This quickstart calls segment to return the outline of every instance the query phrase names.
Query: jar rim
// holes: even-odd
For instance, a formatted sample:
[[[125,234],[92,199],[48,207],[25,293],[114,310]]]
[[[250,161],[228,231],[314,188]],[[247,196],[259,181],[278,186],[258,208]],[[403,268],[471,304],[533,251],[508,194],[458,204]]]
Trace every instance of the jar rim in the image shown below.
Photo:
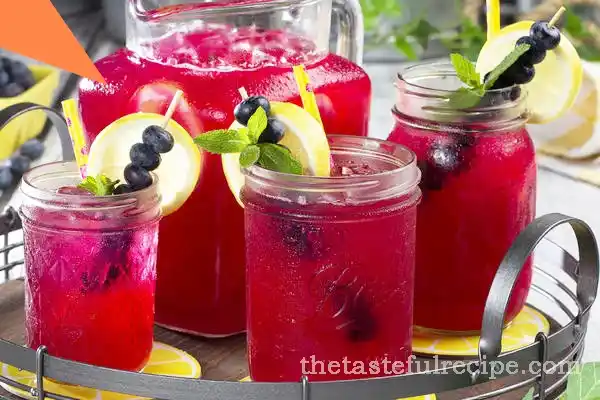
[[[395,83],[397,90],[397,98],[392,110],[398,118],[409,120],[433,122],[442,125],[457,125],[463,130],[479,129],[478,125],[484,125],[493,126],[492,130],[509,129],[525,124],[529,116],[527,108],[527,91],[522,86],[516,85],[505,88],[488,90],[476,105],[466,108],[456,108],[450,101],[450,96],[465,85],[457,75],[452,63],[448,60],[420,63],[404,68],[398,75],[398,79]]]
[[[457,75],[451,62],[447,60],[441,61],[437,61],[425,62],[414,64],[404,68],[402,71],[397,74],[397,78],[409,87],[413,87],[416,89],[437,93],[441,96],[446,97],[457,89],[441,89],[423,85],[417,84],[415,82],[411,81],[408,75],[424,68],[430,68],[438,71],[437,76],[456,77]],[[486,90],[486,93],[495,94],[510,93],[510,91],[516,87],[523,89],[523,85],[514,85],[503,88]]]
[[[153,182],[149,187],[133,192],[113,195],[97,196],[57,193],[56,188],[52,189],[44,189],[35,184],[36,179],[67,178],[80,176],[79,168],[76,162],[72,161],[66,162],[59,161],[55,162],[42,164],[31,169],[24,174],[20,186],[21,192],[30,199],[44,203],[65,204],[69,204],[71,209],[76,208],[78,204],[85,204],[85,208],[106,209],[125,207],[130,207],[133,202],[156,201],[160,201],[160,196],[158,190],[158,177],[152,171]]]
[[[297,175],[269,170],[256,165],[243,169],[244,177],[272,186],[276,186],[286,190],[294,190],[306,192],[337,192],[354,189],[366,190],[370,187],[376,187],[381,180],[393,180],[400,181],[396,186],[397,191],[404,193],[418,186],[421,176],[418,166],[415,153],[407,147],[390,141],[368,137],[345,135],[327,135],[332,154],[343,152],[361,155],[384,162],[394,168],[388,169],[370,174],[345,176],[325,176]]]

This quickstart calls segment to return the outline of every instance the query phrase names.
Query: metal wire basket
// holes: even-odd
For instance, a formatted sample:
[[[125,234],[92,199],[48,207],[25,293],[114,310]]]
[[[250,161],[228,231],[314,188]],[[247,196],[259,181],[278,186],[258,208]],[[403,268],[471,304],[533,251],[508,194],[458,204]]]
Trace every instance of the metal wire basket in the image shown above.
[[[0,375],[1,383],[26,391],[40,399],[78,400],[48,392],[44,388],[43,377],[68,384],[133,395],[160,399],[269,400],[391,399],[452,391],[462,399],[488,399],[506,395],[510,398],[521,398],[528,388],[534,386],[536,399],[557,399],[564,390],[568,374],[582,355],[589,315],[598,289],[599,256],[596,240],[589,226],[581,220],[560,214],[548,214],[537,219],[518,236],[501,263],[492,284],[485,308],[477,357],[459,359],[435,369],[381,378],[328,382],[311,382],[306,375],[300,382],[272,383],[238,382],[180,378],[122,371],[97,367],[55,357],[43,347],[31,349],[0,339],[0,362],[35,373],[37,377],[37,387],[29,387]],[[501,353],[501,338],[505,311],[510,294],[525,261],[536,248],[551,256],[541,260],[536,259],[533,282],[528,304],[546,316],[551,323],[550,334],[538,333],[534,343],[514,351]],[[0,215],[0,269],[9,280],[11,269],[23,264],[23,260],[10,260],[10,254],[23,247],[22,241],[11,243],[8,238],[10,233],[22,229],[17,211],[9,209]],[[561,225],[569,225],[574,231],[578,246],[578,259],[545,238],[549,232]],[[40,107],[32,104],[0,111],[0,127],[14,116]],[[65,159],[73,159],[65,121],[57,119],[56,124],[61,135]],[[511,364],[518,374],[491,368],[492,363]],[[531,369],[532,362],[543,367],[536,372]],[[56,119],[60,115],[53,111],[47,111]],[[455,368],[458,362],[466,368]],[[545,367],[551,361],[551,367]]]

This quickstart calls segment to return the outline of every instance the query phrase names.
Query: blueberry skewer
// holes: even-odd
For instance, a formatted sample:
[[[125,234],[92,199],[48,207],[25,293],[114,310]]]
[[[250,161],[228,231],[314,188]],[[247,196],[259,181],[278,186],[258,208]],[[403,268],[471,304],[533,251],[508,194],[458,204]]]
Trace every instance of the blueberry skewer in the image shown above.
[[[114,191],[114,194],[119,194],[128,193],[149,187],[152,183],[152,178],[150,171],[157,169],[161,162],[161,154],[169,152],[174,147],[174,138],[166,129],[169,121],[172,117],[178,103],[183,93],[181,90],[178,90],[172,100],[166,113],[162,126],[152,125],[145,128],[142,134],[142,142],[134,144],[129,152],[131,163],[126,166],[124,172],[124,177],[127,183],[117,186]]]
[[[267,126],[258,139],[258,143],[271,143],[275,144],[282,140],[285,130],[285,126],[278,120],[271,116],[271,107],[268,99],[262,96],[249,96],[244,88],[239,88],[239,92],[242,98],[242,102],[237,105],[234,110],[234,115],[237,121],[242,125],[247,126],[249,120],[259,107],[262,107],[267,116]]]
[[[529,50],[522,55],[519,59],[502,74],[494,84],[493,89],[499,89],[507,87],[529,83],[534,78],[535,72],[534,65],[541,63],[545,59],[547,51],[555,49],[559,45],[561,38],[561,34],[559,30],[555,25],[566,10],[566,7],[561,7],[549,22],[538,21],[533,24],[530,29],[529,36],[523,36],[517,40],[516,46],[526,44],[530,46]],[[485,81],[489,75],[485,76],[484,81]]]

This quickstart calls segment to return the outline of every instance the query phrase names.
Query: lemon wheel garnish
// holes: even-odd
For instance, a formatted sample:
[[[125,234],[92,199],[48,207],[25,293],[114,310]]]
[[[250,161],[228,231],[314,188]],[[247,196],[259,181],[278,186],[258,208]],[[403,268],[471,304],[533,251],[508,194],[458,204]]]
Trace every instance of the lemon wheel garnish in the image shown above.
[[[159,190],[162,198],[161,205],[163,215],[167,215],[172,213],[182,206],[192,193],[197,183],[202,167],[202,154],[187,131],[175,121],[170,119],[165,129],[174,137],[174,146],[171,151],[161,154],[162,161],[157,169],[152,172],[158,176]],[[96,137],[91,146],[88,158],[87,174],[94,176],[103,173],[114,179],[119,179],[124,183],[123,172],[124,167],[130,163],[129,153],[132,146],[136,143],[142,142],[142,134],[145,128],[151,125],[157,125],[162,126],[165,117],[159,114],[149,113],[135,113],[123,117],[110,124]],[[116,172],[120,176],[113,176]]]
[[[271,102],[271,116],[278,119],[285,127],[285,133],[279,144],[288,148],[293,156],[303,165],[305,175],[322,176],[330,176],[330,150],[328,141],[322,126],[304,109],[292,103],[276,102]],[[224,173],[230,189],[238,202],[243,207],[240,197],[240,192],[244,183],[244,179],[239,161],[239,153],[222,154],[222,164]],[[243,127],[235,120],[230,129],[236,130]]]
[[[417,328],[413,335],[412,349],[415,354],[421,354],[451,356],[477,356],[480,337],[475,335],[469,336],[448,336],[421,331]],[[530,307],[526,306],[502,332],[502,351],[505,352],[515,350],[529,345],[535,342],[535,338],[538,332],[549,333],[550,326],[548,320],[538,311]]]
[[[201,374],[201,368],[198,361],[183,351],[159,342],[155,342],[148,362],[142,372],[147,374],[162,375],[187,378],[199,378]],[[94,389],[61,384],[44,378],[44,387],[46,391],[68,397],[84,400],[140,400],[145,399],[140,397],[109,392]],[[12,366],[0,363],[0,374],[6,378],[31,387],[36,387],[36,375],[28,371],[20,370]],[[1,383],[2,388],[15,395],[27,399],[37,399],[29,393]]]
[[[530,114],[529,124],[541,124],[553,121],[561,116],[571,108],[580,90],[583,74],[582,62],[576,50],[567,37],[561,35],[560,45],[555,49],[547,51],[545,59],[539,64],[535,65],[535,75],[532,81],[525,85],[528,97],[527,103]],[[533,21],[521,21],[503,28],[485,43],[478,57],[476,68],[482,77],[488,72],[492,70],[513,50],[518,39],[529,34]]]
[[[436,398],[435,394],[428,394],[428,395],[412,397],[408,398],[396,399],[399,400],[435,400]],[[248,376],[246,377],[241,379],[240,382],[252,382],[251,378]]]

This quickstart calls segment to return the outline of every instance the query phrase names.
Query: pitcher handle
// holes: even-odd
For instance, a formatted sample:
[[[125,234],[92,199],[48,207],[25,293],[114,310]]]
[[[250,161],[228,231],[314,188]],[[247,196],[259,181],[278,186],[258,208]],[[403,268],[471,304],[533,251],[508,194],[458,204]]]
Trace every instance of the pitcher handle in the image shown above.
[[[45,112],[48,117],[55,128],[57,129],[62,149],[62,155],[63,161],[71,161],[75,160],[75,157],[69,132],[66,121],[60,112],[48,107],[33,103],[25,102],[21,103],[17,103],[0,110],[0,132],[1,134],[1,129],[14,119],[28,112],[40,110]]]
[[[336,54],[342,56],[359,65],[362,65],[364,38],[364,31],[363,16],[359,0],[333,0],[332,7],[332,11],[337,14],[339,22],[336,50]]]

